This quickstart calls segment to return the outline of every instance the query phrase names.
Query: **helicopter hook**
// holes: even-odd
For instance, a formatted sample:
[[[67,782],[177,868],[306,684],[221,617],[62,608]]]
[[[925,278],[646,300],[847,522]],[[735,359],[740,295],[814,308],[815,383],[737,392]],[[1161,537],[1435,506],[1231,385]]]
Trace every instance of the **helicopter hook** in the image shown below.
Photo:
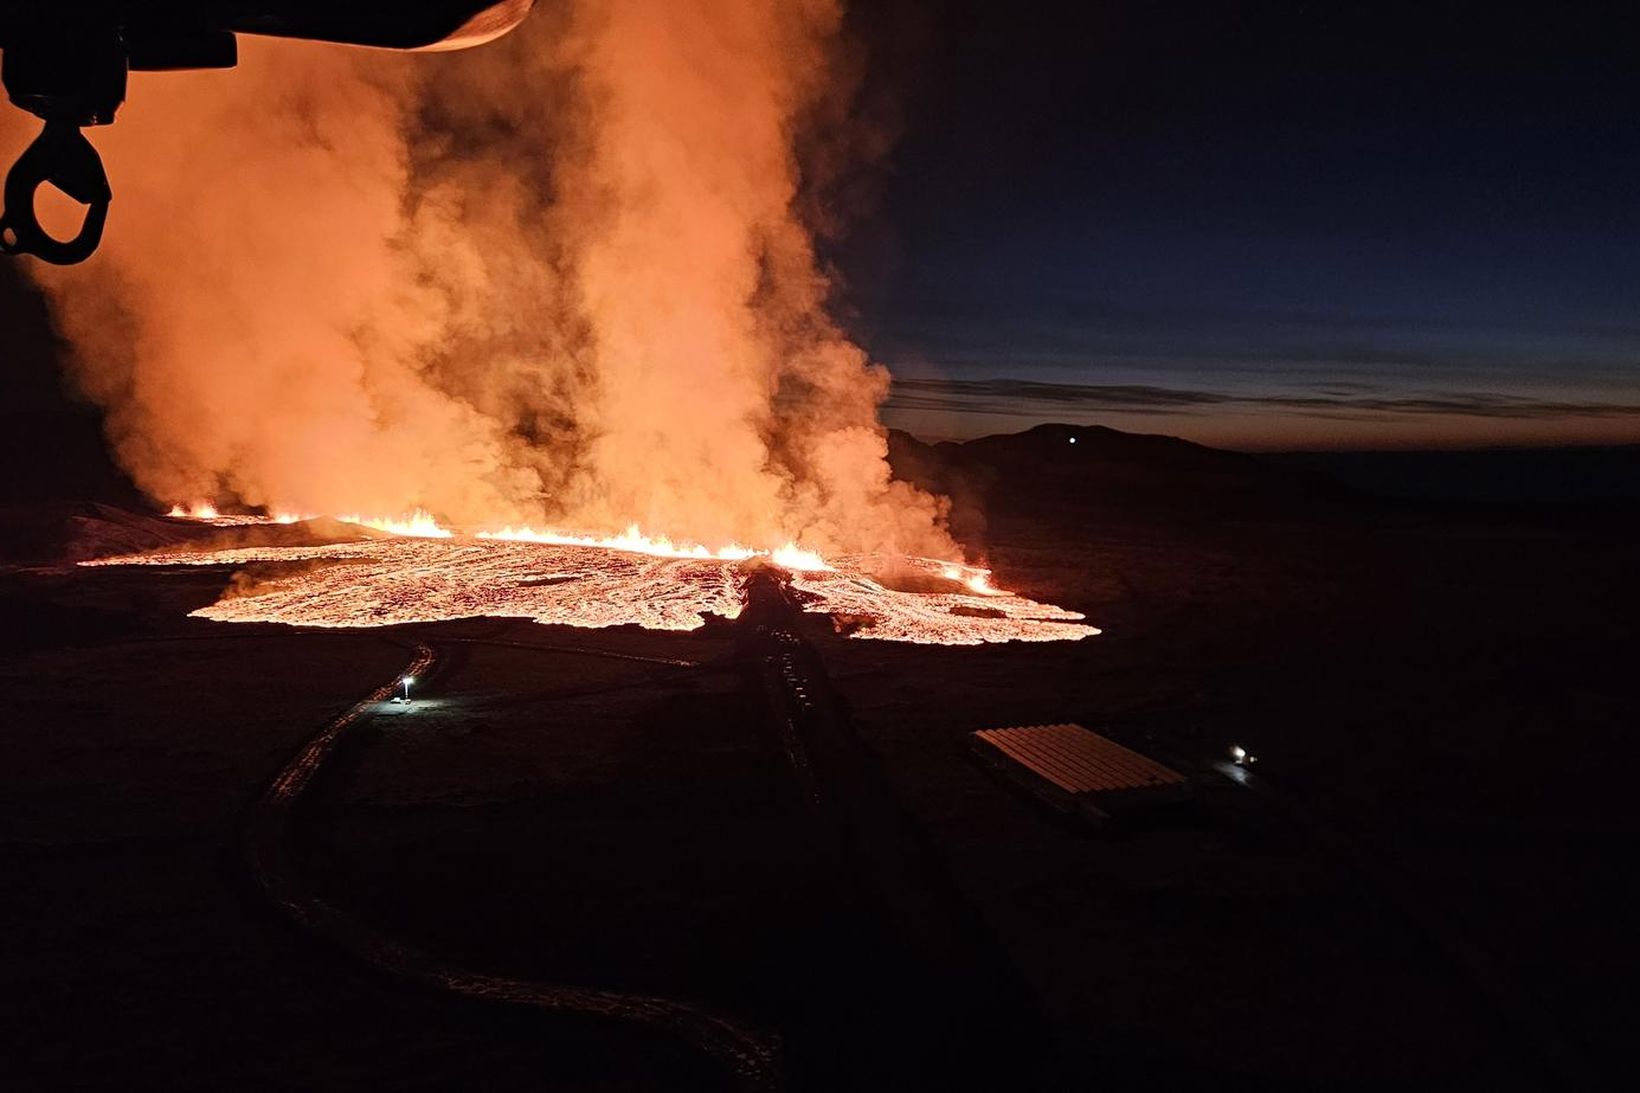
[[[52,264],[67,265],[82,262],[99,247],[112,192],[100,156],[75,123],[57,118],[48,118],[40,135],[19,157],[5,178],[4,211],[0,213],[0,253],[31,254]],[[36,190],[47,182],[87,208],[78,234],[70,240],[59,240],[48,234],[39,222],[35,208]]]

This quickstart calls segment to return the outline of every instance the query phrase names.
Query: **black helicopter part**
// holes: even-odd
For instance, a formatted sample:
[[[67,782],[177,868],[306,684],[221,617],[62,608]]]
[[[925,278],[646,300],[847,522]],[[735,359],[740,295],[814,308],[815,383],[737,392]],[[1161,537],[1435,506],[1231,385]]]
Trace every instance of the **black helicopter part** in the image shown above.
[[[13,164],[4,184],[4,211],[0,213],[0,253],[31,255],[54,264],[75,264],[88,258],[100,244],[112,193],[100,156],[81,131],[85,127],[111,124],[126,94],[127,72],[235,67],[238,34],[245,33],[399,50],[451,50],[482,44],[511,30],[529,13],[535,0],[438,0],[412,4],[387,0],[117,0],[0,0],[0,78],[12,103],[44,120],[43,131]],[[37,191],[48,183],[87,208],[74,238],[62,241],[45,232],[34,209]]]

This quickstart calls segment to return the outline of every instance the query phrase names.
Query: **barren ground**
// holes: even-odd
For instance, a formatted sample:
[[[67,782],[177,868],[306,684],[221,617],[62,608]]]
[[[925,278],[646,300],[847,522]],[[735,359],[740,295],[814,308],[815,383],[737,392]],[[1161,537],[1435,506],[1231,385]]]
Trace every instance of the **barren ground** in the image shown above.
[[[872,1087],[935,1074],[948,1089],[1021,1052],[1017,1073],[1105,1087],[1548,1086],[1633,1063],[1632,816],[1625,794],[1637,752],[1635,522],[1626,516],[1394,507],[1354,497],[1223,511],[1135,504],[1096,488],[1066,504],[1049,490],[988,504],[983,536],[1000,586],[1083,611],[1107,633],[1079,643],[948,648],[851,641],[804,621],[910,843],[953,882],[952,921],[979,923],[983,975],[930,967],[928,938],[803,802],[757,686],[725,626],[683,635],[478,622],[414,628],[448,653],[414,710],[363,726],[324,789],[308,866],[315,886],[382,929],[490,972],[688,998],[782,1035],[797,1088]],[[304,632],[185,619],[226,581],[227,572],[34,569],[5,576],[0,812],[9,1068],[29,1086],[721,1088],[722,1075],[664,1035],[474,1004],[407,987],[314,943],[266,909],[245,880],[238,847],[246,808],[299,743],[405,663],[392,631]],[[1045,813],[969,760],[964,735],[975,728],[1063,720],[1096,726],[1199,777],[1196,803],[1088,833]],[[1208,766],[1234,740],[1258,752],[1262,789],[1237,787]],[[974,1019],[1000,1022],[992,1050],[975,1046]],[[597,656],[598,652],[692,660],[693,668]]]

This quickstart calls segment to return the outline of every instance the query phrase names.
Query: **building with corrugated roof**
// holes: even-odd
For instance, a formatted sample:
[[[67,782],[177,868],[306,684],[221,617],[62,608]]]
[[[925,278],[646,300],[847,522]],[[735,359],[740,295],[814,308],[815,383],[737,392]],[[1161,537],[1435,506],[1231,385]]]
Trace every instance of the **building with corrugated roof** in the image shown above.
[[[1187,777],[1078,724],[1064,723],[976,731],[970,735],[971,747],[981,760],[1056,809],[1100,823],[1110,818],[1105,808],[1173,801],[1187,797],[1191,791]]]

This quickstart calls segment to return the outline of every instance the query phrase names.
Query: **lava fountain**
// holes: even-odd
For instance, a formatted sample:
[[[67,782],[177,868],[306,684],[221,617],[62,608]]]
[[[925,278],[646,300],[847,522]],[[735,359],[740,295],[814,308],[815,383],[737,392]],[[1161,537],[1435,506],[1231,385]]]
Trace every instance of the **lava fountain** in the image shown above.
[[[171,512],[224,530],[324,514],[360,528],[343,543],[334,526],[259,532],[229,550],[167,551],[104,563],[249,567],[208,618],[343,627],[502,614],[572,625],[690,628],[743,609],[750,566],[778,566],[799,601],[862,637],[961,643],[1086,637],[1079,615],[993,589],[984,570],[957,563],[944,500],[893,476],[878,412],[889,378],[832,318],[836,286],[816,241],[846,222],[842,165],[885,144],[853,102],[857,71],[839,0],[564,0],[489,47],[412,68],[380,54],[247,39],[239,74],[172,73],[134,95],[105,150],[122,180],[121,213],[93,264],[37,271],[83,392],[104,408],[112,448],[135,482],[154,499],[205,498]]]

